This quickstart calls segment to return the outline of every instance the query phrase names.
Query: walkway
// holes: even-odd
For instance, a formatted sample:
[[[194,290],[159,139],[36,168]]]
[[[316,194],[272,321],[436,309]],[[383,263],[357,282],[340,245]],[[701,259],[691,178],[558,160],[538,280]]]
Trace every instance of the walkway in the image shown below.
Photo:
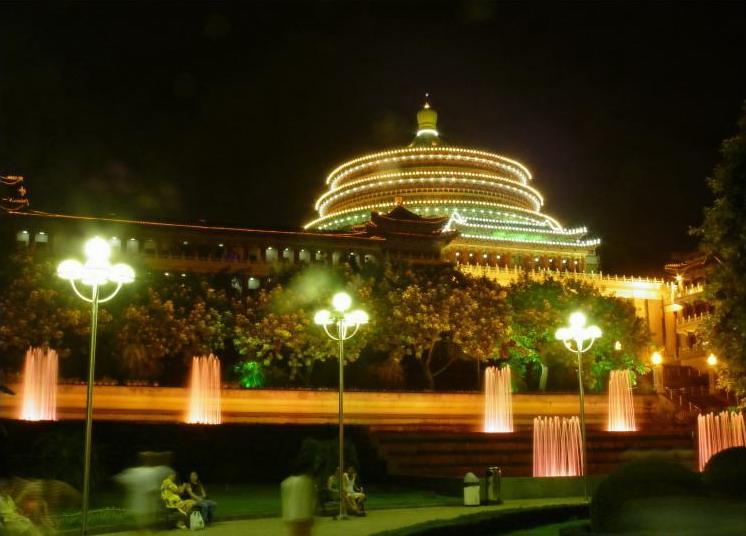
[[[509,501],[502,505],[476,507],[450,506],[407,509],[377,510],[370,511],[365,518],[354,518],[341,522],[326,518],[318,518],[313,531],[313,536],[370,536],[384,531],[436,520],[449,520],[460,516],[491,511],[530,509],[546,506],[583,504],[583,498],[563,498],[559,499],[532,499]],[[205,531],[204,536],[287,536],[287,530],[281,519],[277,517],[219,522]],[[138,536],[137,532],[122,532],[117,536]],[[173,531],[174,536],[179,532]]]

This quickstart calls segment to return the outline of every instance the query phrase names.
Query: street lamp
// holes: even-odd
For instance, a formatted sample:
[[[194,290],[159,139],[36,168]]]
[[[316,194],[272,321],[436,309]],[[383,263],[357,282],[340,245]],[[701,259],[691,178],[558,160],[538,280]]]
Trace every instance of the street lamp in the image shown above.
[[[708,366],[708,380],[709,386],[708,390],[710,394],[716,394],[716,381],[717,377],[716,373],[715,368],[718,362],[717,358],[712,352],[708,356],[706,361]]]
[[[91,324],[89,369],[87,391],[84,472],[81,535],[86,536],[88,516],[92,425],[92,410],[98,305],[113,298],[124,284],[133,282],[135,278],[134,270],[127,264],[109,264],[111,249],[108,243],[99,236],[85,242],[84,251],[87,261],[83,264],[73,259],[62,261],[57,269],[57,274],[60,278],[69,280],[74,291],[84,301],[91,303]],[[117,286],[105,297],[101,297],[99,288],[113,282]],[[79,286],[91,288],[89,293],[82,292]]]
[[[345,519],[346,515],[343,497],[344,445],[344,429],[343,406],[344,378],[343,374],[344,368],[344,342],[356,335],[360,325],[368,323],[368,315],[362,310],[355,310],[347,313],[352,304],[352,299],[347,293],[339,292],[333,296],[332,301],[333,310],[319,310],[314,317],[315,324],[323,326],[326,333],[330,338],[338,342],[339,372],[339,473],[338,477],[339,495],[339,513],[337,519]]]
[[[581,440],[581,446],[582,450],[581,455],[585,498],[588,499],[587,471],[586,450],[586,437],[584,407],[584,393],[582,369],[582,354],[590,349],[596,339],[602,335],[601,329],[596,326],[586,326],[586,316],[581,312],[576,312],[569,316],[569,327],[559,328],[555,334],[556,339],[560,340],[565,344],[566,348],[577,355],[578,365],[579,396],[580,400]]]

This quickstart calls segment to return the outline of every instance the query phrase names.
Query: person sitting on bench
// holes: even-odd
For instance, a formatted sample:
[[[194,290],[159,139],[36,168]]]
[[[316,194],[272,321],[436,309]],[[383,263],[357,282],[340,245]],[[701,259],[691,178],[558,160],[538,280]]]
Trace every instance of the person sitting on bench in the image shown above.
[[[183,529],[187,529],[187,522],[189,515],[196,505],[196,501],[191,499],[182,499],[180,495],[184,492],[185,484],[180,486],[175,483],[176,477],[176,473],[171,471],[161,485],[161,498],[166,508],[177,511],[183,517],[177,523],[177,527]]]

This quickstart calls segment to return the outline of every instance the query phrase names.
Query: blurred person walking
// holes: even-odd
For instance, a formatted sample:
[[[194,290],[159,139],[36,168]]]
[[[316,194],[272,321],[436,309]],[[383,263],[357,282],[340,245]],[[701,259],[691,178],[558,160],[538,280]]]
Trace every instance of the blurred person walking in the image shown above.
[[[298,460],[292,475],[284,480],[281,484],[281,495],[282,517],[287,525],[290,536],[309,536],[313,527],[315,508],[315,488],[313,475],[314,461],[309,457],[301,456]]]
[[[170,457],[170,453],[142,452],[138,454],[140,465],[126,470],[113,478],[125,488],[127,493],[126,506],[132,513],[136,520],[139,530],[143,531],[155,529],[157,519],[157,514],[160,507],[160,494],[161,482],[174,471],[166,465]]]

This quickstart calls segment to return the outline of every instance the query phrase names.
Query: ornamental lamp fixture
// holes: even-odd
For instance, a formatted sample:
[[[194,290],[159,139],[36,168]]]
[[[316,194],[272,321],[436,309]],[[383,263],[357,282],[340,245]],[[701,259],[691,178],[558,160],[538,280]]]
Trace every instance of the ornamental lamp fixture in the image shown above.
[[[587,321],[586,316],[579,311],[569,315],[569,326],[560,328],[555,332],[555,337],[563,342],[566,348],[577,355],[578,368],[581,432],[581,457],[585,498],[588,500],[588,490],[587,475],[585,415],[584,408],[584,394],[582,364],[582,354],[590,349],[596,339],[602,336],[602,331],[596,325],[586,326]]]
[[[93,392],[95,365],[98,310],[99,304],[111,300],[119,291],[124,284],[132,283],[135,279],[135,272],[129,265],[121,263],[112,265],[109,260],[111,253],[111,246],[103,239],[95,236],[84,244],[85,263],[70,258],[60,263],[57,269],[57,276],[69,281],[75,293],[82,299],[91,304],[90,352],[87,391],[85,443],[84,448],[84,468],[81,531],[82,536],[87,536],[90,486]],[[110,283],[117,285],[105,297],[101,297],[99,290]],[[85,287],[89,287],[89,292],[85,293]]]
[[[352,298],[346,292],[339,292],[332,297],[332,311],[324,309],[314,313],[314,323],[322,326],[329,337],[338,342],[339,372],[339,463],[340,471],[344,471],[344,414],[343,407],[344,385],[344,342],[354,336],[361,325],[368,323],[369,319],[368,315],[365,311],[358,309],[348,312],[352,304]],[[340,474],[339,491],[339,512],[336,519],[346,519],[345,504],[343,498],[343,488]]]

